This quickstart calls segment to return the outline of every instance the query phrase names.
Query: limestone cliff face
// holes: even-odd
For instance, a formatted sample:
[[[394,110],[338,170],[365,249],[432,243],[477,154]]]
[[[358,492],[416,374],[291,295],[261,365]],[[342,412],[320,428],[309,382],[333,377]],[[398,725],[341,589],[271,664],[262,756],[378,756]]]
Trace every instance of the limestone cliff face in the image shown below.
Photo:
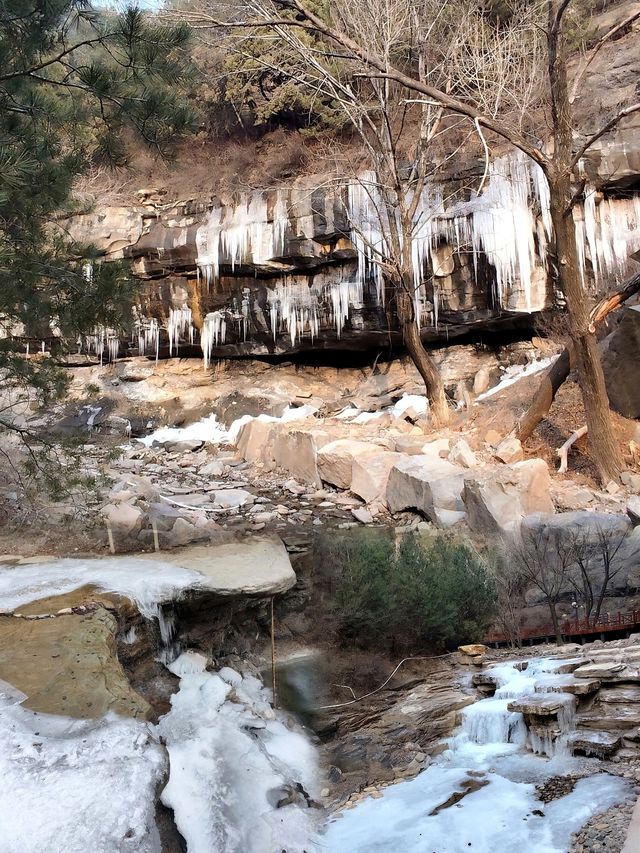
[[[137,204],[105,207],[67,223],[71,236],[94,242],[103,250],[105,260],[127,258],[140,283],[133,345],[145,353],[203,352],[205,363],[218,356],[283,354],[312,349],[377,349],[400,343],[392,293],[386,291],[376,260],[385,247],[375,175],[366,173],[337,182],[326,175],[308,175],[287,187],[227,198],[195,197],[173,201],[160,190],[139,191]],[[425,341],[446,341],[472,330],[531,324],[531,315],[555,303],[553,248],[546,182],[539,169],[517,153],[494,159],[480,195],[475,192],[484,164],[461,160],[465,189],[456,181],[435,181],[424,189],[416,215],[411,253],[416,292],[415,303]],[[579,165],[577,179],[585,181],[584,202],[573,211],[585,280],[593,285],[612,284],[635,268],[628,255],[640,249],[640,115],[635,114],[597,143]],[[588,70],[573,106],[583,136],[621,103],[629,103],[638,78],[637,32],[604,48]],[[104,329],[92,344],[112,354],[119,343]],[[599,24],[603,32],[611,25],[606,12]],[[614,10],[619,17],[628,3]]]
[[[75,218],[69,227],[73,236],[94,241],[103,250],[105,260],[126,257],[140,281],[137,320],[141,351],[199,346],[207,359],[223,355],[276,354],[312,348],[372,348],[398,339],[392,294],[387,293],[374,257],[385,244],[378,220],[374,178],[364,175],[336,187],[324,188],[321,178],[308,178],[284,189],[257,192],[226,205],[190,200],[164,205],[160,196],[147,195],[132,208],[108,207],[98,213]],[[443,185],[428,186],[420,203],[411,249],[418,310],[426,340],[447,340],[475,327],[512,325],[554,303],[553,272],[546,263],[552,238],[543,175],[517,154],[495,160],[482,194],[469,193],[448,205]],[[630,270],[629,253],[640,249],[640,192],[610,193],[601,185],[587,184],[584,204],[573,211],[585,276],[591,281],[620,279]],[[602,153],[601,163],[626,155],[630,174],[635,153],[624,147]]]

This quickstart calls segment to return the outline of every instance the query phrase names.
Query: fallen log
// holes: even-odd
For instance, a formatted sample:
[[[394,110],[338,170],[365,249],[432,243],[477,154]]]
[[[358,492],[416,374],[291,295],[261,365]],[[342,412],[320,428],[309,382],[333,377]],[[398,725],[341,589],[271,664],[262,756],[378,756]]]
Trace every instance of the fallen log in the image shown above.
[[[529,438],[537,426],[547,415],[555,398],[557,392],[569,375],[574,356],[573,347],[570,343],[547,371],[543,375],[537,390],[529,407],[516,426],[514,433],[522,442]],[[636,274],[626,281],[621,289],[601,300],[590,312],[590,320],[589,331],[594,334],[597,329],[609,315],[635,294],[640,293],[640,272]]]

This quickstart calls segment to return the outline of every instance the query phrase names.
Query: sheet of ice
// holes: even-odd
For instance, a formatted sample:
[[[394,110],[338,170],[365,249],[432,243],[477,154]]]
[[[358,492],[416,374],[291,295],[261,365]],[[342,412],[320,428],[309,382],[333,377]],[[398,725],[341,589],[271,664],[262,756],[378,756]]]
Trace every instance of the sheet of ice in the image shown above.
[[[0,849],[5,853],[85,853],[92,851],[103,853],[160,853],[160,841],[155,824],[155,794],[166,768],[166,755],[158,743],[151,725],[113,715],[97,720],[85,721],[34,713],[15,703],[21,699],[12,688],[0,681]]]
[[[311,797],[317,795],[318,775],[315,751],[309,740],[300,732],[290,730],[268,705],[269,694],[257,679],[239,676],[228,668],[218,674],[195,671],[194,660],[182,661],[183,655],[172,666],[181,676],[180,689],[172,698],[171,711],[160,720],[159,728],[170,753],[170,779],[162,795],[163,802],[174,810],[176,823],[188,846],[189,853],[271,853],[282,850],[292,853],[317,850],[310,840],[315,830],[316,810],[308,807],[304,800],[277,808],[277,802],[299,783]]]
[[[213,444],[224,443],[227,439],[228,433],[222,424],[218,423],[216,414],[212,414],[201,420],[184,427],[161,427],[146,437],[138,439],[139,442],[149,447],[155,442],[163,443],[198,440]]]
[[[476,403],[496,394],[515,383],[526,376],[530,376],[545,370],[552,365],[558,356],[541,359],[532,362],[526,365],[512,365],[505,370],[499,383],[476,397]]]
[[[461,790],[462,783],[479,779],[463,769],[433,766],[414,779],[387,788],[380,799],[369,799],[330,824],[322,842],[327,853],[388,853],[401,850],[405,853],[465,853],[471,849],[477,853],[567,853],[571,835],[592,816],[629,796],[632,787],[625,780],[603,774],[580,780],[572,793],[547,805],[537,799],[534,784],[513,781],[494,773],[488,773],[480,781],[489,783],[466,796],[457,804],[443,809],[436,815],[429,814],[448,799],[453,791]],[[534,810],[543,811],[543,816],[533,814]]]
[[[66,558],[47,562],[19,565],[0,565],[0,610],[13,611],[28,602],[66,593],[85,585],[93,585],[104,591],[121,594],[135,602],[142,614],[149,617],[158,615],[158,604],[173,599],[182,591],[200,586],[205,579],[201,573],[175,565],[168,561],[152,561],[128,556],[90,559]]]

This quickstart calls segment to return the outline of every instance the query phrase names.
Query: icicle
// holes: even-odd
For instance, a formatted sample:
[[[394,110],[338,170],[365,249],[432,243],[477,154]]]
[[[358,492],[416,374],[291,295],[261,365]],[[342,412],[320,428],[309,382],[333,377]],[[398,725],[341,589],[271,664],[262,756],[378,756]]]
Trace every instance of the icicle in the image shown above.
[[[211,359],[211,355],[214,348],[225,342],[226,338],[227,325],[225,317],[221,311],[215,311],[206,315],[204,319],[200,337],[205,370],[209,367]]]
[[[192,310],[188,307],[171,308],[169,312],[169,317],[167,326],[169,341],[169,351],[170,357],[173,353],[173,347],[178,353],[179,341],[187,332],[191,343],[193,342],[192,321]]]
[[[612,275],[619,279],[626,273],[630,255],[640,248],[640,195],[627,198],[605,198],[598,201],[598,193],[595,187],[587,185],[584,192],[585,197],[583,211],[574,208],[574,221],[583,275],[586,266],[587,248],[596,284],[604,275]]]

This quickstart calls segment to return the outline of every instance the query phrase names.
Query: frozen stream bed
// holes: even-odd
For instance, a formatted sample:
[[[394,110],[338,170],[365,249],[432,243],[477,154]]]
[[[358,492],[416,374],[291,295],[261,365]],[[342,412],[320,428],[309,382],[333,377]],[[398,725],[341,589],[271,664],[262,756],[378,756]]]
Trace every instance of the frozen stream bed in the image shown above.
[[[577,782],[572,792],[545,805],[538,797],[535,786],[549,778],[584,768],[585,760],[570,757],[564,748],[562,735],[555,744],[540,742],[528,733],[521,714],[507,710],[509,701],[535,693],[538,683],[547,688],[558,662],[541,659],[531,661],[523,673],[510,664],[495,666],[491,671],[499,685],[495,697],[479,701],[464,710],[461,728],[449,741],[449,748],[430,766],[414,779],[387,787],[378,800],[370,798],[332,819],[323,838],[323,849],[335,853],[390,853],[401,850],[405,853],[567,853],[572,835],[592,816],[631,796],[631,785],[621,778],[598,772]],[[571,722],[569,710],[560,722],[568,731]],[[547,755],[534,754],[531,749],[551,753]],[[572,697],[567,697],[566,706],[570,709]]]
[[[379,799],[369,799],[320,826],[325,814],[316,804],[324,784],[317,753],[308,733],[270,706],[270,692],[255,678],[225,668],[216,673],[207,671],[205,657],[189,650],[168,665],[181,680],[168,712],[155,724],[110,713],[89,721],[28,710],[22,703],[26,696],[0,681],[0,853],[161,853],[161,840],[156,821],[157,799],[172,809],[189,853],[406,853],[567,853],[571,834],[595,814],[631,795],[629,782],[597,772],[598,761],[571,758],[563,747],[563,736],[549,743],[527,731],[522,715],[508,709],[509,702],[561,684],[563,676],[554,674],[558,661],[531,659],[523,672],[509,662],[490,669],[498,686],[494,697],[478,701],[464,710],[462,724],[442,755],[416,778],[388,787]],[[0,574],[0,609],[7,614],[27,604],[89,584],[129,596],[149,619],[161,617],[160,604],[193,589],[208,589],[209,577],[199,562],[177,564],[126,557],[97,560],[66,560],[5,566]],[[572,792],[544,806],[538,798],[535,786],[554,775],[565,775],[591,761],[595,775],[579,780]],[[560,728],[570,731],[575,697],[555,693],[561,700]],[[14,615],[1,618],[19,623]],[[69,614],[59,619],[82,619]]]

